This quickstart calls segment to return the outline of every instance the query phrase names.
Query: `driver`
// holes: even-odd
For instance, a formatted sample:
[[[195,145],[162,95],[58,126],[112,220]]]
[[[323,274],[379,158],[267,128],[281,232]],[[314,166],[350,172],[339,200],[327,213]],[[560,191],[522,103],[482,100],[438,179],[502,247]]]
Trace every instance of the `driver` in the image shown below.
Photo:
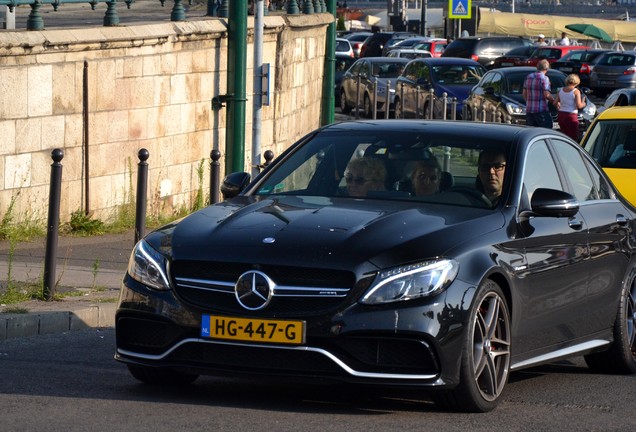
[[[479,181],[483,189],[485,195],[489,198],[492,203],[493,207],[497,204],[502,192],[503,183],[506,165],[506,159],[504,153],[500,151],[490,150],[485,150],[480,153],[478,160],[478,175]]]

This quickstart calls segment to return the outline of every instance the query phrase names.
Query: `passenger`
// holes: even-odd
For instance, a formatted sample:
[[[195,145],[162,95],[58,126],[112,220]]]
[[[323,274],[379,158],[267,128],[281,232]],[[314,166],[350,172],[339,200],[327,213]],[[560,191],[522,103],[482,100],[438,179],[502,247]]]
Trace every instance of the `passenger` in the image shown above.
[[[386,168],[382,160],[375,158],[363,157],[351,160],[346,168],[344,177],[346,182],[348,195],[354,197],[366,197],[369,191],[374,191],[385,190],[385,182],[387,174]]]
[[[441,176],[441,167],[436,159],[428,159],[426,160],[418,161],[415,165],[412,172],[411,179],[413,187],[413,190],[416,196],[421,196],[430,195],[439,192]]]
[[[485,150],[480,153],[478,160],[478,177],[484,193],[489,199],[494,207],[497,204],[502,192],[506,163],[506,159],[504,153],[500,151],[489,150]]]

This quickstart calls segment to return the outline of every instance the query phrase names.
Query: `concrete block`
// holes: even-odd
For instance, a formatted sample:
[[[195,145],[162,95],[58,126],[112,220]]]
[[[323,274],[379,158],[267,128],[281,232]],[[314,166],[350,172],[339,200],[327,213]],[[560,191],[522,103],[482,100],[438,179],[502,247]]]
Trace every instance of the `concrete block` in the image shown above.
[[[39,314],[40,325],[39,323],[39,335],[48,334],[52,334],[64,332],[68,331],[70,326],[69,321],[69,312],[47,312]]]
[[[115,327],[115,321],[116,303],[110,304],[103,304],[99,306],[99,327]]]
[[[7,338],[7,319],[5,318],[0,318],[0,341],[6,340]]]
[[[15,315],[7,318],[6,337],[8,339],[20,337],[30,337],[38,334],[39,330],[39,315],[33,314],[25,314],[23,315]]]
[[[87,308],[74,311],[70,313],[70,330],[81,330],[92,327],[99,327],[99,308],[96,306],[92,306]]]

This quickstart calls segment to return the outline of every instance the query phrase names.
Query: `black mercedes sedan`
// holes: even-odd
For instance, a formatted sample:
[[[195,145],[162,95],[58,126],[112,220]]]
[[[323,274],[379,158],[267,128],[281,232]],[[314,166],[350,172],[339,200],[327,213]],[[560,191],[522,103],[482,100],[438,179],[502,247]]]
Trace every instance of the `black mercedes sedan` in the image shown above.
[[[511,372],[580,355],[594,372],[629,374],[636,372],[636,210],[619,196],[603,172],[582,148],[558,132],[540,128],[455,121],[371,120],[331,124],[312,132],[281,154],[253,180],[246,172],[229,174],[221,188],[226,199],[148,234],[133,247],[116,314],[116,359],[126,364],[133,377],[148,384],[187,384],[201,375],[272,377],[326,382],[336,381],[381,386],[418,388],[445,409],[484,413],[497,407]]]

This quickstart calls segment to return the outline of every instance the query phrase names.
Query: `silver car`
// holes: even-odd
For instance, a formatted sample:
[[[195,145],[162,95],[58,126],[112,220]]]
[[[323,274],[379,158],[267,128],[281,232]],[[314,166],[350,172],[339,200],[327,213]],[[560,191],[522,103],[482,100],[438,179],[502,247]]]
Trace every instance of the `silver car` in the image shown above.
[[[600,97],[604,97],[610,92],[618,88],[636,88],[636,51],[624,51],[622,52],[611,52],[604,54],[594,68],[590,76],[590,86],[596,95]]]
[[[343,114],[347,114],[357,107],[362,107],[364,117],[370,118],[374,116],[374,100],[377,112],[385,113],[387,109],[391,112],[394,108],[395,90],[395,84],[399,75],[410,59],[402,58],[374,57],[364,57],[359,59],[347,70],[342,78],[339,94],[340,106]],[[386,100],[387,89],[389,93],[389,104]]]

